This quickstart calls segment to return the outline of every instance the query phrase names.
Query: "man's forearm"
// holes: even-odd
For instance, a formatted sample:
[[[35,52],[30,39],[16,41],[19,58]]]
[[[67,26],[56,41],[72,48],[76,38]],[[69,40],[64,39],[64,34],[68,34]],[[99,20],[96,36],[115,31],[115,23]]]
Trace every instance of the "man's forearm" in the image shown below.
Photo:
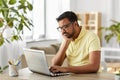
[[[98,72],[99,68],[99,63],[98,65],[94,64],[96,65],[92,64],[87,64],[89,65],[78,66],[74,66],[66,67],[62,67],[64,68],[66,72],[77,73],[87,73]]]
[[[67,47],[68,48],[70,41],[64,41],[61,45],[59,50],[55,56],[52,60],[52,65],[57,65],[61,66],[66,56],[65,52],[66,54],[66,51]]]

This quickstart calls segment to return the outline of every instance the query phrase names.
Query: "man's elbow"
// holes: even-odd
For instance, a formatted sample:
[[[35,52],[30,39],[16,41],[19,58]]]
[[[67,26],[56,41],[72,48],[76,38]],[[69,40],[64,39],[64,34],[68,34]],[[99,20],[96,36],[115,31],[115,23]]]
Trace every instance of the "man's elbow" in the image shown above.
[[[92,68],[92,72],[95,73],[97,73],[99,70],[100,66],[96,65],[98,66],[93,66]]]

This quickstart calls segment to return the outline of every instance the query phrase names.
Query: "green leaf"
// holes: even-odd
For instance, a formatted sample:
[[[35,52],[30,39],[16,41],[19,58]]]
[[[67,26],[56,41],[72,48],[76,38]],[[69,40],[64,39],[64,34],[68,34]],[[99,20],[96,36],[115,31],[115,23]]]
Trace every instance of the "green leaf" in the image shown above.
[[[30,20],[22,14],[22,19],[28,23],[29,25],[33,26],[32,21],[33,20]]]
[[[117,38],[117,40],[120,44],[120,33]]]
[[[21,3],[23,6],[25,4],[26,0],[20,0],[19,3]]]
[[[12,36],[11,40],[14,41],[14,40],[18,40],[19,39],[18,35],[13,35],[15,36]]]
[[[26,11],[26,7],[23,9],[24,13],[28,13]]]
[[[0,67],[0,71],[2,69],[1,65]]]
[[[4,72],[2,71],[4,70],[0,70],[0,73]]]
[[[19,4],[18,9],[22,9],[26,7],[24,5],[20,5]]]
[[[10,0],[9,3],[11,5],[15,4],[16,2],[16,0]]]
[[[8,8],[3,8],[2,10],[2,14],[5,19],[5,21],[8,17],[9,12]]]
[[[19,36],[19,39],[22,40],[22,38],[23,37]]]
[[[2,0],[0,0],[0,6],[2,6]]]
[[[3,67],[3,70],[7,69],[9,66],[7,65]]]
[[[0,21],[0,28],[3,27],[3,22]]]
[[[7,1],[8,0],[2,0],[3,6],[7,8],[8,8]]]
[[[113,31],[116,30],[116,25],[114,24],[110,26],[109,30]]]
[[[9,43],[11,42],[7,39],[4,39]]]
[[[3,45],[4,41],[4,39],[1,33],[0,36],[0,46]]]
[[[32,21],[31,23],[28,19],[28,24],[32,26],[33,26]]]
[[[16,11],[16,9],[12,7],[11,9],[10,7],[10,10],[17,14],[19,16],[20,15],[18,11],[17,9]]]
[[[19,30],[21,30],[19,31],[23,30],[23,25],[24,24],[20,23],[18,29]]]
[[[23,22],[26,27],[30,30],[31,30],[29,26],[28,26],[26,22]]]
[[[31,11],[33,8],[32,3],[31,5],[28,1],[27,3],[28,5],[28,9]]]
[[[110,40],[113,36],[113,34],[107,34],[109,35],[105,35],[105,39],[108,44]]]
[[[13,22],[14,18],[8,18],[7,21],[7,25],[11,28],[13,28]]]

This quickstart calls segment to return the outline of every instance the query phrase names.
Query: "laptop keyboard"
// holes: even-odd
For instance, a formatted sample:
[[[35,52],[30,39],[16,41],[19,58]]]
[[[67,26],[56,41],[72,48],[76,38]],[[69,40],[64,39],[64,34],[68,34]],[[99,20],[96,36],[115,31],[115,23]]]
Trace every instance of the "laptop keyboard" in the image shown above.
[[[63,73],[59,72],[61,73],[51,73],[51,76],[60,76],[69,75],[71,73]]]

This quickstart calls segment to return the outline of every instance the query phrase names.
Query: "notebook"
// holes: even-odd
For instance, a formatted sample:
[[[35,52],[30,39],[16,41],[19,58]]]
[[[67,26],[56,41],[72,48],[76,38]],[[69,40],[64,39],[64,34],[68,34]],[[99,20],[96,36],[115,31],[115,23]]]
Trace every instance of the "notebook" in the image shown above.
[[[25,47],[24,52],[26,60],[29,70],[32,70],[30,71],[34,72],[47,75],[50,76],[61,76],[71,74],[69,73],[52,73],[49,69],[49,68],[46,57],[45,52],[43,50],[39,50],[27,49]]]

